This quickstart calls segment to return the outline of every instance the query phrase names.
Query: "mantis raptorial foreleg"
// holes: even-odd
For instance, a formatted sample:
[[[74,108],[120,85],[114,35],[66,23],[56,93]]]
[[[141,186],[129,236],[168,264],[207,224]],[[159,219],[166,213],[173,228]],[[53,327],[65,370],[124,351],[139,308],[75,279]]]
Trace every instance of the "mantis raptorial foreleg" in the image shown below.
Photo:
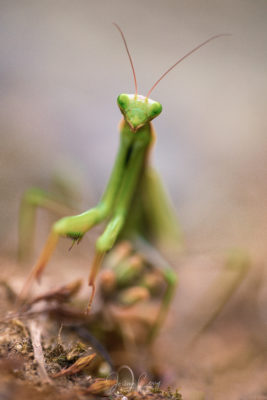
[[[60,237],[69,237],[75,240],[80,240],[86,232],[109,216],[115,205],[115,201],[119,191],[119,199],[116,206],[117,211],[108,225],[104,234],[100,237],[96,247],[97,254],[94,260],[91,277],[95,276],[96,272],[99,267],[102,256],[108,250],[112,247],[122,227],[125,220],[125,214],[124,210],[128,207],[136,185],[144,158],[145,150],[148,144],[144,137],[147,133],[147,129],[143,135],[142,130],[137,134],[140,140],[136,140],[135,146],[132,146],[133,136],[131,131],[128,126],[124,123],[121,128],[121,143],[118,155],[106,190],[101,200],[97,206],[79,215],[62,218],[53,225],[47,241],[40,256],[22,290],[21,297],[25,296],[33,280],[40,277],[57,244]],[[92,277],[90,280],[92,287],[94,279]],[[129,153],[131,156],[128,163]]]
[[[139,133],[139,140],[136,141],[131,151],[131,156],[129,161],[126,166],[118,196],[114,209],[114,213],[103,234],[98,239],[96,243],[96,253],[89,277],[89,286],[92,286],[92,294],[88,306],[88,310],[91,305],[95,291],[95,285],[94,283],[97,272],[100,266],[105,253],[112,248],[118,237],[126,221],[130,205],[139,180],[142,167],[144,167],[146,150],[149,143],[150,138],[146,136],[146,132],[143,135],[142,128]]]

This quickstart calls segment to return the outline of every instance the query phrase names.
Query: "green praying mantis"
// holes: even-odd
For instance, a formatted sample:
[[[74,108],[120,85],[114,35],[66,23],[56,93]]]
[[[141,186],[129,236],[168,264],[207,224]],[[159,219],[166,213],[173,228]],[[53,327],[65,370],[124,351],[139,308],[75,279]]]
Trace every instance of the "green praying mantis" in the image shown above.
[[[112,249],[116,242],[126,238],[140,247],[143,253],[149,255],[154,254],[156,248],[148,244],[151,240],[155,242],[172,238],[179,246],[180,240],[180,233],[172,207],[166,195],[156,172],[149,164],[149,156],[155,141],[155,132],[151,121],[161,114],[162,106],[159,102],[150,99],[150,94],[165,76],[182,61],[207,43],[226,34],[219,34],[209,38],[190,51],[169,68],[153,85],[146,96],[139,95],[138,92],[136,76],[132,60],[123,32],[118,25],[114,24],[120,33],[124,43],[130,62],[134,78],[135,94],[120,94],[116,100],[123,117],[120,126],[120,141],[119,150],[106,188],[97,206],[77,215],[62,218],[54,223],[43,249],[24,286],[20,295],[21,300],[25,299],[27,293],[34,280],[40,278],[52,254],[56,247],[60,237],[70,238],[78,243],[88,231],[97,224],[108,221],[104,231],[98,238],[95,245],[95,253],[90,271],[88,284],[92,289],[87,309],[88,313],[91,307],[95,292],[95,280],[106,253]],[[49,199],[44,193],[37,191],[26,195],[21,211],[20,222],[20,237],[22,242],[27,242],[26,230],[29,223],[29,209],[36,206],[41,206],[53,209],[59,209],[61,205],[54,200]],[[176,287],[177,281],[176,274],[167,262],[162,259],[157,265],[166,283],[166,289],[154,327],[159,327],[166,313]]]

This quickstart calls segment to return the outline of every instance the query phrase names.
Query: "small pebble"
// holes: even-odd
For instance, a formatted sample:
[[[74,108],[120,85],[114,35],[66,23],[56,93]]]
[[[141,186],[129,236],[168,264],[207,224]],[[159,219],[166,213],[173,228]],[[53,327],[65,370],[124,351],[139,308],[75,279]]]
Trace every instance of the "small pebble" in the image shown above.
[[[22,350],[23,346],[19,343],[18,342],[15,346],[15,349],[18,351]]]

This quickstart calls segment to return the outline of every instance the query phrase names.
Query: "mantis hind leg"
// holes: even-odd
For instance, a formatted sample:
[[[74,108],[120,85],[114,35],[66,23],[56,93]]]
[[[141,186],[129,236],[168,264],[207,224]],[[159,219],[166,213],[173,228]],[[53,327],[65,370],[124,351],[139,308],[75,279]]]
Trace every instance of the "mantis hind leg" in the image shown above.
[[[169,244],[180,250],[182,246],[182,233],[172,204],[166,192],[156,171],[152,168],[148,167],[140,184],[140,190],[141,194],[140,199],[137,199],[136,212],[132,213],[132,219],[128,228],[125,233],[131,237],[133,245],[138,252],[143,256],[146,261],[159,271],[164,281],[166,286],[161,302],[158,313],[148,335],[148,342],[152,342],[156,335],[166,316],[177,285],[177,276],[168,262],[157,250],[155,246],[166,248]]]
[[[133,246],[144,259],[148,263],[154,267],[161,275],[166,285],[164,292],[161,299],[161,303],[155,320],[151,327],[147,338],[147,342],[151,343],[156,336],[163,322],[166,317],[169,307],[175,293],[176,288],[178,280],[177,276],[175,272],[168,262],[156,249],[156,248],[143,238],[137,235],[133,240]]]

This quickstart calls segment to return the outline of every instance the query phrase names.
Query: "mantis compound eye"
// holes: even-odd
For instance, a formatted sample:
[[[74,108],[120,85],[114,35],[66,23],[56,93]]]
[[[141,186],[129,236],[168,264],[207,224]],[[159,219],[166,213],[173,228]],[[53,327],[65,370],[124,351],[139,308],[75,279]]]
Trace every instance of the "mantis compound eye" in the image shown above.
[[[158,102],[154,102],[151,106],[149,112],[150,116],[153,118],[157,116],[161,113],[162,109],[162,105]]]
[[[117,99],[117,102],[119,106],[122,110],[125,110],[126,109],[128,105],[130,100],[129,99],[128,95],[124,94],[120,94]]]

